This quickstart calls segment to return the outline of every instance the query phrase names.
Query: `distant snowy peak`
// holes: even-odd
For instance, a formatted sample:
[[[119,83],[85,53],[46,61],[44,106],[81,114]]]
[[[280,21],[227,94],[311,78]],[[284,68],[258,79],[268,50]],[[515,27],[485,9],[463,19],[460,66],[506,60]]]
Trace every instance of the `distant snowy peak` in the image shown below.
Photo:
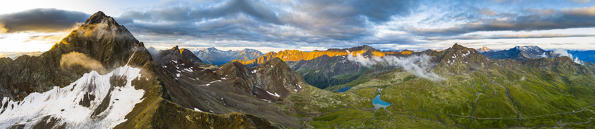
[[[491,49],[485,46],[483,46],[483,47],[478,49],[478,51],[484,53],[482,52],[486,52],[493,51]]]
[[[199,50],[194,52],[197,57],[198,57],[205,63],[217,65],[221,65],[231,61],[234,60],[251,60],[259,57],[263,55],[260,51],[252,49],[234,50],[229,50],[225,51],[212,47],[208,48],[203,48]]]
[[[547,58],[552,56],[552,52],[551,51],[547,51],[537,46],[516,46],[510,49],[497,51],[490,51],[482,52],[483,54],[489,58],[494,59],[506,59],[525,60],[530,59]]]
[[[559,57],[566,56],[574,60],[575,63],[581,64],[583,63],[581,59],[590,59],[594,57],[589,58],[589,56],[583,56],[584,54],[583,53],[589,53],[589,51],[571,51],[571,52],[579,55],[582,54],[581,58],[573,56],[568,50],[561,49],[549,50],[545,50],[537,46],[516,46],[510,49],[497,51],[490,51],[482,52],[482,55],[483,54],[489,58],[494,59],[509,59],[522,60],[535,59],[544,58]]]

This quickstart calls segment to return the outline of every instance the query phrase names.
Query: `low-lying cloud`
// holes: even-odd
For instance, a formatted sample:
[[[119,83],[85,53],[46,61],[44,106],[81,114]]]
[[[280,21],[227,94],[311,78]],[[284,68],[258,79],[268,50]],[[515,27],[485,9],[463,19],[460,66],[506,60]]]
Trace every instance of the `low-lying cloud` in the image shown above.
[[[82,53],[76,52],[69,52],[71,53],[64,54],[61,56],[60,65],[63,68],[68,68],[73,66],[78,65],[82,66],[84,68],[97,71],[101,73],[106,71],[102,64],[98,61],[94,59],[89,57],[86,55]]]
[[[582,61],[577,58],[579,57],[574,58],[572,54],[568,53],[568,51],[563,49],[557,49],[553,50],[554,55],[561,56],[566,56],[572,59],[573,59],[574,62],[578,64],[582,64]]]
[[[367,57],[360,55],[352,56],[354,55],[348,55],[347,58],[348,60],[357,62],[363,66],[370,67],[374,65],[393,66],[402,68],[406,71],[411,73],[419,77],[434,81],[444,80],[443,78],[436,74],[431,71],[433,65],[430,60],[431,58],[430,56],[423,54],[425,55],[413,55],[404,57],[388,56],[379,57],[375,56],[371,57]]]

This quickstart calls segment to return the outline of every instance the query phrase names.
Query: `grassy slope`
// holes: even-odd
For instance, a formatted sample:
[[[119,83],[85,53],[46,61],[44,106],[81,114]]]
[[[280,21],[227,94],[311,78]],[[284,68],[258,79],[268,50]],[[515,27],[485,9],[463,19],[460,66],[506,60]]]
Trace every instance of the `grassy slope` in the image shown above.
[[[591,121],[591,116],[595,116],[593,104],[595,104],[595,78],[591,75],[572,74],[572,72],[558,73],[523,67],[514,69],[504,68],[495,68],[456,75],[442,75],[447,79],[439,82],[428,81],[398,70],[394,72],[372,77],[359,79],[351,83],[345,84],[355,86],[345,93],[334,93],[323,90],[313,89],[294,95],[290,98],[303,117],[310,118],[309,124],[316,128],[471,128],[499,128],[522,127],[591,127],[595,126]],[[385,110],[373,110],[371,101],[376,94],[376,87],[384,88],[382,99],[393,104]]]

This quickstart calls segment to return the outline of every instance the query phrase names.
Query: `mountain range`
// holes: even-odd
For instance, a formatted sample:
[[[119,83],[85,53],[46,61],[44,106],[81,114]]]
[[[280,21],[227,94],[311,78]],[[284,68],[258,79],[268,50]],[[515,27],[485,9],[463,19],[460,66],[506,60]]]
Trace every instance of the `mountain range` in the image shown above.
[[[234,50],[229,50],[225,51],[212,47],[209,48],[203,48],[194,52],[198,58],[202,59],[204,63],[212,64],[216,65],[220,65],[224,64],[233,60],[251,60],[259,57],[263,55],[260,51],[252,49]]]
[[[382,51],[369,46],[311,51],[287,50],[262,54],[255,50],[231,51],[222,51],[211,48],[196,52],[177,46],[152,54],[123,26],[102,12],[97,12],[51,48],[37,56],[26,55],[15,58],[0,58],[0,128],[218,128],[448,128],[593,128],[595,124],[592,120],[595,115],[595,64],[588,61],[581,61],[588,51],[547,51],[535,46],[522,46],[500,51],[483,48],[479,50],[456,44],[446,50],[404,51]],[[582,55],[575,58],[571,55]]]

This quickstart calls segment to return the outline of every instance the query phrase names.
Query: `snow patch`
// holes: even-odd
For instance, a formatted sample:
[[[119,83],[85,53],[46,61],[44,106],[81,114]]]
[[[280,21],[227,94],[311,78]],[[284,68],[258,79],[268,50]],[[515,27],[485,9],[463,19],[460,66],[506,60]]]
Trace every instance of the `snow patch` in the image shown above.
[[[188,68],[186,68],[181,71],[188,72],[193,72],[192,67]]]
[[[102,75],[95,71],[87,73],[77,80],[69,85],[62,88],[55,87],[51,90],[41,93],[31,93],[21,101],[12,101],[5,97],[1,100],[4,103],[8,102],[8,107],[0,107],[0,110],[5,110],[0,116],[0,128],[5,128],[17,124],[24,124],[26,128],[30,128],[39,122],[48,122],[46,121],[41,121],[43,117],[48,116],[58,119],[58,124],[65,124],[66,128],[112,128],[121,123],[126,121],[125,116],[133,109],[136,104],[141,102],[143,97],[144,91],[140,89],[136,89],[132,84],[132,80],[142,77],[140,73],[141,69],[128,66],[123,66],[116,69],[109,73]],[[126,79],[125,86],[111,86],[110,79],[114,76]],[[104,99],[109,99],[108,107],[104,111],[92,116],[93,112],[97,109]],[[83,106],[79,104],[87,95],[93,95],[95,99],[90,99],[89,106]]]
[[[280,97],[280,95],[275,92],[276,93],[272,93],[268,91],[266,91],[268,94],[276,97]]]
[[[205,86],[209,86],[214,83],[219,82],[221,82],[221,80],[214,80],[216,81],[212,81],[206,84],[205,85]]]
[[[270,100],[264,99],[260,99],[268,103],[272,103]]]

